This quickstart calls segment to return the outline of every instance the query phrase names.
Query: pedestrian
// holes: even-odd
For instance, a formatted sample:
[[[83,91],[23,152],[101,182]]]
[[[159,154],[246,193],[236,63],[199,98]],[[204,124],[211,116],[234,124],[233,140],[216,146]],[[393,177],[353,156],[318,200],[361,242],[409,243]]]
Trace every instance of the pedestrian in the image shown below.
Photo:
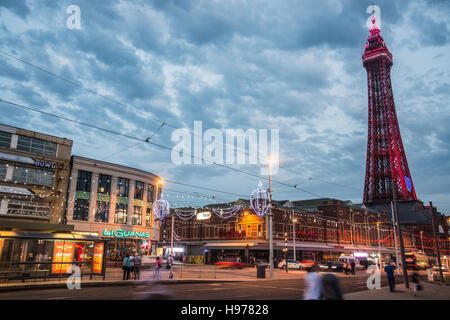
[[[320,293],[321,291],[320,298],[322,300],[343,300],[342,292],[341,289],[338,277],[335,275],[331,273],[327,273],[321,277],[321,288]]]
[[[153,277],[154,278],[158,278],[156,279],[160,278],[160,274],[161,262],[159,255],[156,259],[155,264],[155,271]]]
[[[123,262],[123,267],[122,265],[123,273],[123,280],[129,280],[130,276],[131,264],[131,260],[129,254],[127,254],[124,259]]]
[[[305,283],[304,300],[318,300],[320,299],[321,289],[321,275],[317,273],[318,269],[318,265],[319,264],[315,263],[312,267],[308,268],[304,279]]]
[[[355,262],[356,261],[352,260],[350,265],[351,267],[351,274],[355,275]]]
[[[395,268],[392,265],[390,261],[385,267],[384,269],[387,275],[388,280],[389,284],[390,292],[394,292],[395,288],[395,279],[394,272]]]
[[[172,279],[173,277],[173,269],[174,257],[173,259],[172,255],[169,255],[167,262],[167,264],[169,267],[169,279]]]
[[[140,280],[140,272],[142,261],[142,259],[140,255],[136,254],[136,255],[133,260],[134,264],[133,269],[134,275],[134,279],[136,280]]]
[[[414,295],[415,296],[417,295],[417,291],[421,291],[422,290],[422,286],[420,284],[419,280],[419,276],[417,272],[414,272],[412,275],[412,281],[413,285]]]

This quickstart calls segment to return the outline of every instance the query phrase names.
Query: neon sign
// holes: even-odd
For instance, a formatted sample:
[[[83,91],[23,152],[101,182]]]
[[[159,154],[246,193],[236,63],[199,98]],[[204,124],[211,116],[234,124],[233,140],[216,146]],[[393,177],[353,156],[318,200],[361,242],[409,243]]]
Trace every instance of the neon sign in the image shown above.
[[[144,232],[132,231],[128,231],[120,229],[116,229],[108,231],[107,229],[104,229],[103,234],[103,236],[110,236],[118,238],[129,237],[145,238],[149,238],[149,232]]]

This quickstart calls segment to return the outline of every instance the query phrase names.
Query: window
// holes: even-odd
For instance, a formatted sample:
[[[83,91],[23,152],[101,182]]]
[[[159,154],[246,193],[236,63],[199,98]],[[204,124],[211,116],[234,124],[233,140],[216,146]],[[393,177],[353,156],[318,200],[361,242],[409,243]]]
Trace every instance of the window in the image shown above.
[[[116,206],[115,219],[115,223],[120,224],[126,224],[127,222],[127,209],[128,205],[126,204],[121,204],[117,203]]]
[[[89,200],[83,199],[76,199],[74,205],[74,207],[73,220],[86,221],[88,221],[89,215]]]
[[[104,194],[109,194],[110,192],[111,180],[111,176],[102,174],[99,174],[98,187],[97,193]]]
[[[44,170],[30,168],[22,167],[15,167],[13,174],[13,181],[29,184],[40,185],[51,187],[53,184],[53,172]]]
[[[11,141],[12,135],[11,133],[7,133],[7,132],[0,131],[0,147],[10,148]]]
[[[149,202],[153,202],[154,196],[154,186],[150,184],[148,185],[147,194],[147,201]]]
[[[95,220],[97,222],[108,222],[109,210],[109,203],[107,202],[101,201],[97,201],[96,209]]]
[[[76,190],[79,191],[90,192],[91,188],[91,172],[80,170],[78,170],[77,183]]]
[[[50,207],[49,203],[29,201],[23,200],[18,200],[10,199],[8,202],[8,207],[7,214],[10,215],[33,216],[34,217],[48,217],[49,215]]]
[[[146,211],[146,216],[145,218],[146,222],[146,226],[149,227],[153,226],[153,224],[152,209],[151,205],[148,204]]]
[[[6,179],[7,165],[8,164],[0,163],[0,179],[2,180]]]
[[[121,197],[128,197],[129,180],[125,178],[120,178],[119,176],[118,181],[117,190],[118,194],[117,195]]]
[[[142,200],[143,199],[144,189],[144,183],[139,181],[135,181],[135,191],[134,198]]]
[[[17,149],[20,150],[38,154],[56,157],[57,144],[55,143],[29,137],[19,135],[18,138]]]
[[[134,209],[132,223],[134,225],[142,225],[142,211],[140,206],[134,206]]]

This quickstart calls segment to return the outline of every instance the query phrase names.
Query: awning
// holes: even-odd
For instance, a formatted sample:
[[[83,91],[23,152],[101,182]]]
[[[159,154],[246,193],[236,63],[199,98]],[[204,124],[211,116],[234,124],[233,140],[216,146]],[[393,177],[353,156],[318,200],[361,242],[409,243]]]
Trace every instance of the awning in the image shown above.
[[[0,231],[0,238],[9,238],[44,239],[77,240],[98,241],[102,241],[102,239],[95,235],[90,234],[68,233],[59,233],[43,232],[13,231]]]
[[[0,185],[0,193],[17,194],[22,195],[26,195],[33,196],[34,194],[29,190],[25,188],[17,187],[10,186]]]
[[[207,243],[204,245],[203,245],[204,247],[213,248],[236,248],[249,247],[253,247],[254,245],[254,243],[253,242],[245,243],[233,243],[228,242],[224,243]]]

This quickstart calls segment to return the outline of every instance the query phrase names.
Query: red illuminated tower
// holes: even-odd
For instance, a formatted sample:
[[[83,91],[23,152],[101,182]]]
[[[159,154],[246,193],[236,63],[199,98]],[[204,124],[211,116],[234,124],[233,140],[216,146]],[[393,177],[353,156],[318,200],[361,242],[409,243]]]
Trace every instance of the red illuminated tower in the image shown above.
[[[365,183],[363,204],[371,204],[388,203],[392,200],[391,179],[394,179],[398,200],[417,200],[416,194],[408,166],[403,146],[396,114],[390,76],[390,70],[392,66],[392,56],[380,34],[380,28],[376,25],[374,16],[365,50],[362,57],[363,65],[367,71],[368,93],[368,139]]]

